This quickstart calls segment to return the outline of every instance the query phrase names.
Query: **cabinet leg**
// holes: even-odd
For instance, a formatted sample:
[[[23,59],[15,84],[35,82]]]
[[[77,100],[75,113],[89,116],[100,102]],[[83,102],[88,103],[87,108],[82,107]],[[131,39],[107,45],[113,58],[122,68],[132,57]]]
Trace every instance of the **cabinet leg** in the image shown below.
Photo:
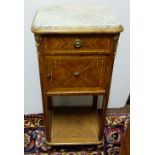
[[[99,96],[95,95],[93,97],[93,103],[92,107],[93,109],[97,109],[97,103],[98,97]]]
[[[50,111],[52,108],[52,96],[49,96],[48,99],[48,107]]]
[[[51,138],[50,135],[50,128],[49,123],[51,119],[51,115],[49,111],[49,100],[48,96],[44,95],[43,97],[44,107],[44,115],[45,129],[46,139],[49,143]]]
[[[105,94],[103,98],[102,109],[100,111],[100,116],[99,129],[99,138],[100,140],[103,139],[104,123],[105,124],[106,111],[108,103],[108,98],[109,98],[108,94]]]

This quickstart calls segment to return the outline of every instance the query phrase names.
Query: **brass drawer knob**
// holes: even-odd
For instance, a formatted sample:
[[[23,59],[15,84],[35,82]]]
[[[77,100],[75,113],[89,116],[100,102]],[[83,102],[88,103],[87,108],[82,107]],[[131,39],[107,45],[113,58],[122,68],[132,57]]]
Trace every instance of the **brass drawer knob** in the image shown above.
[[[78,76],[80,75],[80,72],[78,71],[76,71],[72,74],[77,77]]]
[[[76,39],[74,42],[74,47],[79,48],[82,46],[82,43],[80,39]]]

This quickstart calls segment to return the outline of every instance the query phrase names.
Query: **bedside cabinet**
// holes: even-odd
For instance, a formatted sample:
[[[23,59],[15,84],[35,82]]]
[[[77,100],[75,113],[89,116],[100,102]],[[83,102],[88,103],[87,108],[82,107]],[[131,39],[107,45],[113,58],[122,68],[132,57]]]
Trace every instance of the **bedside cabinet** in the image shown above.
[[[99,145],[103,143],[103,130],[106,110],[108,102],[113,65],[119,36],[123,28],[116,18],[105,8],[101,6],[91,6],[87,7],[77,6],[50,6],[48,7],[40,8],[35,17],[32,26],[32,32],[34,33],[36,44],[38,57],[40,76],[45,123],[46,143],[50,145]],[[66,95],[72,96],[79,95],[92,95],[93,97],[92,106],[83,106],[65,107],[56,107],[52,105],[52,96],[64,96]],[[102,95],[104,96],[101,110],[97,108],[97,103],[98,95]]]

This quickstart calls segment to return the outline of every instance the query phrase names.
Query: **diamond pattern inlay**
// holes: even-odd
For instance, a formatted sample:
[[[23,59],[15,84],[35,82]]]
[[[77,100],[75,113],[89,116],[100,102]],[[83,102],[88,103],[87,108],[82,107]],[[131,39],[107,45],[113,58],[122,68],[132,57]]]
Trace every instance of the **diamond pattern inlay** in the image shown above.
[[[62,56],[64,57],[59,56],[55,57],[57,56],[49,57],[47,55],[46,60],[46,70],[47,74],[48,72],[52,73],[52,80],[47,80],[48,86],[49,88],[54,87],[98,87],[103,86],[103,83],[102,83],[107,66],[107,62],[106,57],[102,58],[88,56],[86,57],[78,57],[74,58],[74,56],[66,56],[68,57]],[[79,75],[75,75],[74,73],[78,71]]]

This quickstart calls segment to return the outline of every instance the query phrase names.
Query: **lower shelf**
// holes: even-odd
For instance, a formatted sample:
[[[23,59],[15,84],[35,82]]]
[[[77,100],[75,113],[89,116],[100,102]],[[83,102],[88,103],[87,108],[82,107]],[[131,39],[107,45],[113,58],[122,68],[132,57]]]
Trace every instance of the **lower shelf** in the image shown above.
[[[68,108],[54,108],[50,114],[50,121],[49,123],[51,139],[49,143],[48,141],[47,144],[52,145],[72,145],[97,144],[101,144],[102,142],[102,140],[99,141],[98,137],[99,129],[99,114],[97,110],[93,110],[90,108],[81,108],[77,107],[71,108],[66,107]]]

